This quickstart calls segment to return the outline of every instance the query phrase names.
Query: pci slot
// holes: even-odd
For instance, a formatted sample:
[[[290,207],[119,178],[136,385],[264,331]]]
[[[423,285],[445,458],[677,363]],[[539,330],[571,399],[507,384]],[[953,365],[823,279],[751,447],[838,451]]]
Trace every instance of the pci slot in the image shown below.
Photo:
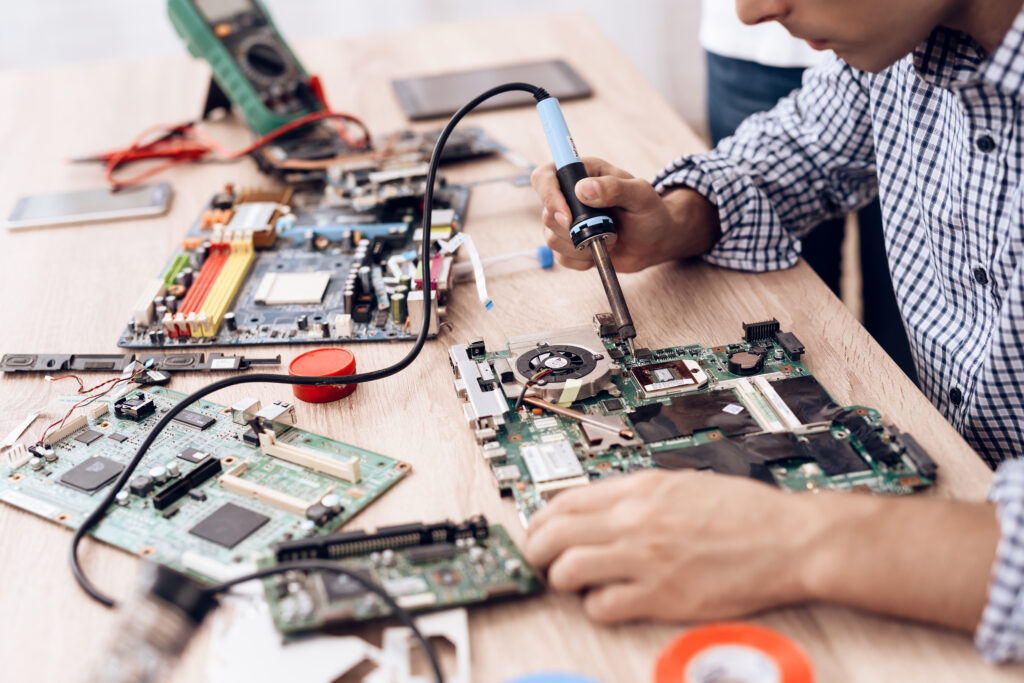
[[[322,559],[347,557],[381,550],[455,542],[464,539],[483,539],[489,536],[489,528],[485,517],[478,515],[460,524],[456,524],[449,521],[431,524],[414,523],[380,528],[372,533],[360,530],[279,542],[272,547],[278,562],[294,560],[318,558]]]
[[[165,286],[169,287],[175,283],[176,276],[188,265],[190,258],[187,253],[180,253],[175,256],[163,276],[163,281]]]

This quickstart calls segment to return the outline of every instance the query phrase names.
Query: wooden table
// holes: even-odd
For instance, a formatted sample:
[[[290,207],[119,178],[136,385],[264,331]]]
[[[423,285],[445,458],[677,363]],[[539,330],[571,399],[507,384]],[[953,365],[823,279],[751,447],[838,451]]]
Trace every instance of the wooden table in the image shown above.
[[[487,283],[497,307],[485,313],[470,291],[461,292],[447,314],[453,328],[428,344],[417,363],[397,377],[359,388],[353,398],[328,406],[297,405],[301,426],[413,463],[413,475],[360,516],[352,526],[462,518],[481,512],[523,537],[510,505],[500,500],[454,395],[445,352],[449,345],[480,336],[496,346],[512,335],[583,324],[608,307],[595,273],[555,272],[494,278]],[[379,133],[407,126],[388,82],[395,76],[546,57],[568,57],[593,85],[596,97],[564,106],[579,148],[647,178],[677,153],[700,150],[701,142],[587,17],[578,14],[439,25],[402,33],[298,44],[298,53],[308,67],[322,75],[333,106],[357,112]],[[875,406],[900,427],[913,432],[941,466],[940,483],[930,495],[981,500],[992,474],[805,264],[778,274],[745,274],[694,263],[667,265],[621,278],[645,346],[733,342],[741,337],[740,322],[775,316],[807,344],[807,363],[840,402]],[[112,353],[142,283],[159,270],[204,203],[226,181],[242,186],[266,184],[250,162],[182,168],[165,175],[177,192],[172,210],[163,218],[0,235],[0,351]],[[209,75],[206,65],[184,57],[0,72],[0,138],[4,141],[0,180],[0,212],[25,193],[96,187],[103,183],[98,169],[65,165],[65,157],[125,144],[136,132],[155,122],[185,121],[199,112]],[[77,680],[101,654],[117,615],[90,601],[74,583],[67,566],[68,531],[19,511],[0,505],[0,660],[5,681]],[[605,681],[647,681],[656,654],[683,626],[645,623],[609,628],[588,623],[575,596],[549,595],[470,611],[475,681],[498,681],[533,670],[556,669],[584,672]],[[1018,681],[1024,668],[989,668],[976,657],[969,636],[829,606],[776,609],[755,620],[785,632],[809,651],[821,681]],[[466,225],[485,256],[540,244],[539,202],[531,190],[497,183],[474,189]],[[531,160],[542,163],[550,157],[535,112],[523,109],[477,115],[470,119]],[[0,380],[0,434],[6,433],[32,408],[54,413],[58,387],[35,376]],[[86,541],[81,555],[91,576],[105,589],[126,597],[134,584],[137,562],[123,552]],[[202,680],[209,639],[204,629],[175,672],[175,680]],[[361,370],[389,364],[405,353],[406,344],[354,346]],[[239,386],[211,398],[227,405],[245,395],[291,400],[288,386]],[[451,170],[454,181],[511,173],[511,165],[499,160]],[[248,137],[238,124],[222,124],[213,129],[228,145],[241,145]],[[205,382],[202,376],[179,376],[170,387],[189,392]],[[303,348],[247,349],[255,355],[280,352],[286,363]]]

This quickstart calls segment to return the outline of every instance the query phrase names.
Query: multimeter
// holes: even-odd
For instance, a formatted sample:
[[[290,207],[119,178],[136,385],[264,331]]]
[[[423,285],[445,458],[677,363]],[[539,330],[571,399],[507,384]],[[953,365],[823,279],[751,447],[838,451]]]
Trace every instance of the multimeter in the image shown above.
[[[258,135],[265,135],[296,118],[324,108],[317,93],[310,84],[310,78],[297,58],[282,38],[261,0],[168,0],[168,12],[170,20],[194,57],[205,59],[211,66],[215,83],[231,102],[241,110],[250,129]]]

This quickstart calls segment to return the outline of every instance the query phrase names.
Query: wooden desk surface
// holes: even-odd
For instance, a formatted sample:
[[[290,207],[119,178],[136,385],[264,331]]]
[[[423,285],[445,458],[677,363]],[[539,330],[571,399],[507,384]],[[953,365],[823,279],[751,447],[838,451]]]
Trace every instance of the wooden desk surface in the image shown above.
[[[362,387],[342,404],[297,406],[301,426],[413,463],[413,474],[354,521],[353,527],[484,514],[523,536],[511,506],[500,499],[460,411],[446,357],[447,346],[477,336],[497,345],[512,335],[584,324],[607,306],[595,273],[555,272],[494,278],[487,284],[497,306],[486,313],[468,290],[458,295],[447,316],[453,328],[428,345],[417,362],[400,376]],[[303,63],[322,75],[333,106],[357,112],[379,133],[407,126],[388,82],[396,76],[545,57],[567,57],[593,85],[596,97],[564,106],[579,148],[647,178],[676,153],[699,150],[701,142],[587,17],[577,15],[438,25],[412,32],[298,44]],[[673,264],[621,278],[645,346],[730,342],[741,338],[740,322],[775,316],[807,344],[807,363],[840,402],[875,406],[897,425],[914,433],[941,466],[940,483],[931,495],[981,500],[992,474],[804,264],[786,272],[752,275],[695,264]],[[144,221],[0,234],[0,352],[112,352],[141,284],[159,270],[208,197],[227,180],[241,185],[265,183],[250,163],[182,168],[166,175],[177,193],[169,215]],[[6,212],[20,194],[100,186],[99,169],[65,165],[66,157],[123,144],[153,122],[185,121],[199,112],[209,74],[203,64],[184,57],[0,73],[1,211]],[[0,505],[0,660],[5,681],[78,680],[102,652],[116,615],[90,601],[74,583],[67,566],[68,531]],[[647,681],[656,655],[684,626],[645,623],[609,628],[587,623],[574,596],[545,595],[536,599],[470,610],[474,680],[490,682],[541,669],[580,671],[606,681]],[[828,606],[780,609],[755,619],[798,640],[811,656],[821,681],[1018,681],[1024,668],[989,668],[976,657],[969,636]],[[495,184],[474,189],[466,225],[485,256],[540,244],[539,203],[531,189]],[[477,115],[470,119],[531,160],[544,163],[549,155],[534,111],[523,109]],[[12,428],[32,408],[54,413],[53,399],[63,389],[37,377],[0,379],[0,435]],[[126,597],[134,585],[137,562],[123,552],[86,541],[81,554],[91,576],[105,589]],[[202,680],[209,637],[204,629],[174,674],[175,680]],[[405,354],[406,344],[354,346],[361,370],[382,366]],[[245,395],[291,400],[287,386],[237,387],[210,398],[227,404]],[[453,180],[508,174],[513,169],[503,161],[450,170]],[[226,124],[213,129],[227,144],[241,145],[248,136]],[[181,376],[170,387],[189,392],[204,383],[201,376]],[[249,349],[254,355],[280,352],[285,363],[304,348]]]

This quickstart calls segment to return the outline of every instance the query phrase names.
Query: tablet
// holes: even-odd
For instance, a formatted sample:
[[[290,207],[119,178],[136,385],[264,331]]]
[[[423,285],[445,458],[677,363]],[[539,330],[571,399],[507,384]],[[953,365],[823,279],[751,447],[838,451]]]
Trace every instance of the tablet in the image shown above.
[[[510,82],[524,82],[545,88],[551,95],[562,101],[587,97],[592,94],[591,88],[568,63],[562,60],[542,61],[394,80],[392,84],[406,115],[412,120],[419,120],[450,116],[470,100],[491,87]],[[489,110],[535,104],[532,95],[524,92],[502,93],[480,105],[476,110]]]

